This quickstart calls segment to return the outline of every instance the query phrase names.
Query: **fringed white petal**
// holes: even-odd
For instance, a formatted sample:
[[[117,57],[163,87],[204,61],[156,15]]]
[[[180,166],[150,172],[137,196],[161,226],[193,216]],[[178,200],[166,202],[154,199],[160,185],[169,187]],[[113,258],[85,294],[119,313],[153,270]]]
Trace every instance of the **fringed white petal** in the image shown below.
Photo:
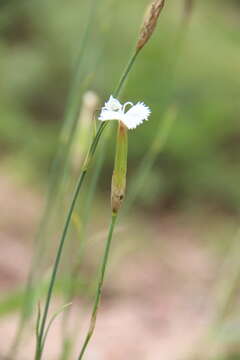
[[[107,110],[114,111],[118,111],[122,109],[122,104],[118,101],[120,100],[118,100],[111,95],[108,101],[105,103],[104,108]]]
[[[151,114],[151,110],[145,104],[141,102],[139,102],[135,105],[125,113],[123,118],[122,121],[128,128],[129,129],[133,129],[137,127],[139,125],[145,120],[148,120],[149,115]]]
[[[120,111],[116,111],[108,110],[104,108],[103,108],[98,119],[101,121],[114,120],[122,120],[122,113]]]

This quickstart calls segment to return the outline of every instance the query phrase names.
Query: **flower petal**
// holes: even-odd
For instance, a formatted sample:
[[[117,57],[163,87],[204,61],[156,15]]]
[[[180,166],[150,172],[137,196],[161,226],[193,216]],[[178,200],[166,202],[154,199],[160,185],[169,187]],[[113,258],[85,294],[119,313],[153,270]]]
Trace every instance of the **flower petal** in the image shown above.
[[[151,114],[151,110],[145,104],[141,102],[139,102],[135,105],[125,113],[122,119],[122,121],[128,128],[129,129],[133,129],[135,128],[143,122],[144,120],[148,120],[149,115]]]
[[[106,110],[108,109],[103,108],[98,119],[101,121],[114,120],[122,120],[123,114],[122,116],[122,112],[118,111]]]
[[[113,111],[117,111],[122,109],[122,105],[119,101],[119,100],[115,98],[111,95],[108,101],[105,103],[104,108],[107,110]]]

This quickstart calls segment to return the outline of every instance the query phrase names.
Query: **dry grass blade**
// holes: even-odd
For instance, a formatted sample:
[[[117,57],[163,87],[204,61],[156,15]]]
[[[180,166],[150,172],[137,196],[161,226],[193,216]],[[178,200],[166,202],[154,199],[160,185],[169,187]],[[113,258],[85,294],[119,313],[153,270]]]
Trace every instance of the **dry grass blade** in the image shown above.
[[[163,9],[165,4],[165,0],[155,0],[150,7],[150,9],[146,16],[145,20],[142,27],[140,31],[139,37],[136,48],[139,50],[147,43],[155,29],[160,14]]]

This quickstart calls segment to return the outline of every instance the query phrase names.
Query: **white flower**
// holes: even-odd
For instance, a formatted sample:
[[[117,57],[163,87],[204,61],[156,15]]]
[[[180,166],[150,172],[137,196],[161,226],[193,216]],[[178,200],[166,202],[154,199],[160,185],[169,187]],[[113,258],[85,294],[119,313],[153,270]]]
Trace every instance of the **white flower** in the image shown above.
[[[116,120],[120,120],[128,129],[133,129],[140,125],[144,120],[148,120],[149,115],[151,114],[151,110],[143,102],[139,102],[134,105],[130,102],[127,102],[123,105],[116,99],[111,95],[109,99],[105,104],[101,111],[99,118],[100,121]],[[124,111],[129,104],[132,107],[128,111]]]

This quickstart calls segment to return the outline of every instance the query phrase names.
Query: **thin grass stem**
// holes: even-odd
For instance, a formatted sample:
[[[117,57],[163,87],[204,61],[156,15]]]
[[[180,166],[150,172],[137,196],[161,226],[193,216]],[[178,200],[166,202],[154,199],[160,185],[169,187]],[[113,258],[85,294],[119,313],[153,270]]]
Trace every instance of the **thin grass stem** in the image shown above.
[[[90,164],[94,155],[99,141],[104,130],[108,124],[108,122],[102,122],[98,128],[98,130],[93,140],[89,151],[87,155],[81,172],[79,178],[67,216],[62,235],[59,244],[54,264],[49,286],[46,300],[43,313],[43,317],[41,323],[39,334],[36,344],[35,360],[40,360],[42,356],[43,349],[42,344],[49,307],[52,295],[56,277],[62,253],[63,248],[68,230],[77,199],[81,189],[82,185]],[[133,66],[138,55],[139,51],[136,51],[132,56],[125,70],[115,91],[114,92],[114,96],[118,96]]]
[[[72,84],[66,107],[63,123],[63,127],[60,138],[58,150],[51,167],[48,192],[47,199],[42,217],[35,239],[37,246],[26,285],[24,299],[20,315],[19,323],[9,353],[9,358],[15,356],[21,341],[23,331],[28,318],[32,311],[34,294],[33,283],[36,275],[35,273],[38,269],[44,253],[44,243],[45,233],[50,220],[51,214],[55,204],[56,195],[62,178],[61,169],[65,169],[65,166],[61,166],[67,161],[77,122],[78,109],[80,104],[79,89],[82,79],[82,62],[89,34],[97,7],[96,5],[99,0],[92,0],[87,23],[82,39],[75,69],[71,82]],[[65,137],[66,141],[65,146],[62,143],[63,133],[67,135]],[[68,128],[68,134],[65,132]]]
[[[102,263],[100,269],[100,274],[99,276],[97,288],[96,295],[91,316],[90,325],[81,350],[79,355],[78,360],[81,360],[83,357],[89,342],[93,334],[95,328],[97,315],[102,292],[103,284],[104,279],[109,256],[113,233],[115,226],[117,217],[117,213],[112,213],[112,217],[106,244],[103,257]]]
[[[137,50],[135,50],[135,51],[131,57],[126,67],[124,72],[123,73],[122,77],[121,77],[119,82],[114,92],[114,97],[118,97],[120,93],[120,92],[123,88],[123,86],[128,76],[130,71],[131,71],[133,65],[140,51],[139,49]]]
[[[39,334],[37,341],[35,360],[40,360],[41,358],[43,348],[42,347],[42,342],[44,334],[47,317],[51,298],[59,264],[61,257],[63,248],[70,223],[77,199],[85,177],[91,160],[95,152],[98,143],[101,136],[102,132],[106,125],[106,123],[102,123],[99,127],[98,131],[93,141],[87,156],[76,187],[70,206],[67,216],[62,235],[59,244],[54,264],[49,286],[46,300],[42,319]]]
[[[84,255],[84,250],[86,231],[89,221],[89,219],[98,181],[106,154],[107,146],[107,141],[109,137],[111,132],[111,128],[108,128],[106,132],[106,138],[105,138],[97,158],[95,167],[93,175],[90,182],[88,191],[85,199],[84,200],[85,205],[81,223],[82,225],[79,235],[78,241],[79,243],[79,248],[77,257],[76,262],[73,267],[69,279],[69,285],[66,290],[66,295],[65,302],[67,303],[74,298],[76,290],[76,286],[78,281],[78,270]],[[73,341],[74,333],[70,337],[67,333],[68,325],[68,321],[71,311],[70,307],[64,312],[62,326],[63,330],[63,348],[61,360],[65,360],[69,358],[70,354],[73,345]]]
[[[41,359],[42,352],[43,350],[42,343],[44,336],[46,322],[50,303],[51,298],[58,268],[60,261],[61,256],[63,247],[67,233],[68,228],[71,220],[71,218],[78,195],[82,184],[86,174],[86,170],[82,172],[75,190],[70,208],[68,214],[60,242],[57,253],[50,282],[48,291],[45,305],[38,338],[37,339],[37,344],[36,349],[35,360],[37,360]]]
[[[118,97],[128,76],[140,50],[138,50],[133,53],[126,67],[114,92],[114,96]],[[92,180],[91,186],[91,190],[87,199],[87,203],[90,208],[95,189],[102,165],[104,156],[104,151],[102,151],[102,155],[99,162],[98,161],[99,166],[97,165],[95,174]],[[75,280],[73,276],[73,280],[70,285],[68,290],[67,298],[69,302],[74,294],[75,286]],[[101,137],[103,131],[108,124],[107,122],[100,124],[99,130],[95,137],[96,139]],[[81,248],[79,252],[79,257],[78,261],[77,266],[79,266],[82,256],[82,248],[84,233],[84,229],[81,235]],[[67,354],[69,351],[70,344],[68,339],[65,339],[64,344],[65,342],[68,349],[63,351],[63,358],[66,359]],[[66,311],[64,317],[64,323],[66,324],[69,312],[70,311]],[[85,211],[85,214],[83,224],[87,223],[88,211]],[[85,159],[85,163],[89,164],[91,160],[90,158],[86,160]],[[96,148],[94,145],[94,153]]]

